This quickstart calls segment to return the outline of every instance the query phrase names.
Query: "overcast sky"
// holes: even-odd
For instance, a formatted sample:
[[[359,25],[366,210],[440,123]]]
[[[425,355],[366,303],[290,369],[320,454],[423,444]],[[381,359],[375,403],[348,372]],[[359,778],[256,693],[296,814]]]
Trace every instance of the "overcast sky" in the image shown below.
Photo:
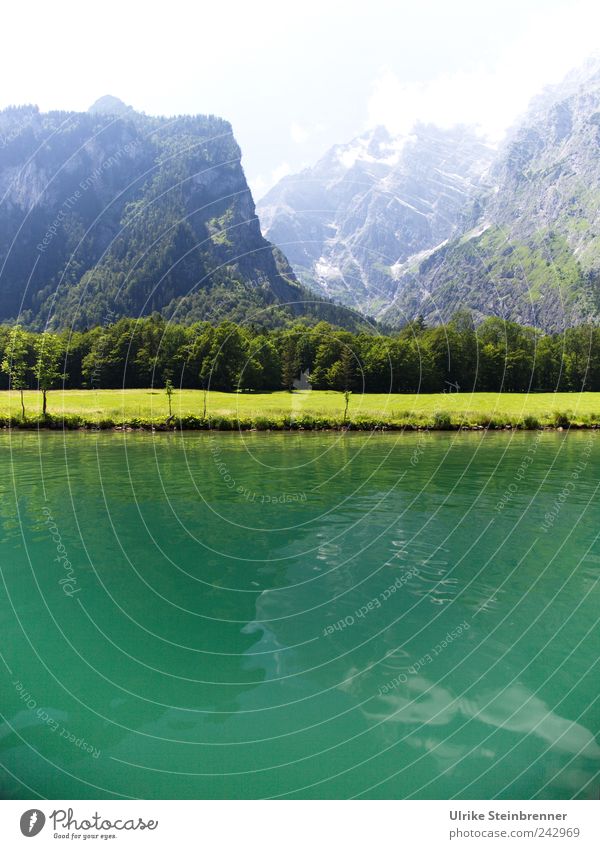
[[[281,0],[145,3],[54,0],[47,2],[14,2],[3,6],[0,104],[37,103],[41,109],[85,109],[102,94],[113,94],[139,110],[152,114],[215,113],[230,120],[243,151],[243,165],[257,197],[279,177],[313,162],[332,144],[347,141],[371,125],[383,122],[396,132],[407,132],[417,118],[447,124],[463,121],[477,124],[496,139],[542,85],[554,81],[600,46],[600,5],[594,0],[424,0],[405,2],[386,0],[304,0],[295,4]]]

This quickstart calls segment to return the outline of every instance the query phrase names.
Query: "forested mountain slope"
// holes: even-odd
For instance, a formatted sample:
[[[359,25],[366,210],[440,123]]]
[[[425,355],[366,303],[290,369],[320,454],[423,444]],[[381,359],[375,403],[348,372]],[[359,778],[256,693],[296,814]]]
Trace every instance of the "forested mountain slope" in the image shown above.
[[[105,97],[86,113],[54,112],[43,114],[34,106],[10,108],[0,113],[0,320],[17,320],[34,327],[84,327],[105,323],[119,316],[138,316],[158,311],[181,322],[230,318],[240,321],[256,316],[276,324],[294,315],[317,316],[352,324],[353,318],[330,305],[314,305],[315,296],[301,288],[283,254],[263,238],[240,160],[240,151],[228,122],[213,116],[152,117],[134,112],[116,98]]]

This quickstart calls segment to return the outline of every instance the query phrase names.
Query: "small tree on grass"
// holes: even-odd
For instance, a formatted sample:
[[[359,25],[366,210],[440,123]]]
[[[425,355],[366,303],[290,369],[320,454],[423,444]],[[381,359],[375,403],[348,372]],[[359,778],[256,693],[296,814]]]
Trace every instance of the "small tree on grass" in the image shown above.
[[[165,391],[168,399],[169,413],[169,418],[173,417],[172,416],[172,397],[174,390],[174,386],[170,377],[167,377],[165,381]]]
[[[45,418],[47,412],[47,392],[60,380],[65,381],[67,376],[64,371],[64,347],[60,338],[54,334],[48,333],[43,333],[35,339],[35,360],[34,373],[38,383],[38,389],[42,391],[43,397],[43,408],[42,413]]]
[[[343,395],[345,403],[343,420],[345,425],[347,419],[350,396],[352,393],[352,387],[355,381],[355,355],[348,345],[343,346],[340,356],[329,370],[328,375],[330,383],[341,391]]]
[[[15,325],[12,329],[10,333],[8,345],[1,366],[2,371],[8,375],[10,388],[14,390],[18,390],[20,394],[22,413],[22,419],[25,420],[25,415],[24,396],[23,392],[27,385],[26,380],[26,376],[28,368],[28,348],[27,337],[20,325]]]
[[[203,409],[202,418],[205,422],[207,415],[207,404],[208,388],[210,380],[212,366],[208,356],[204,361],[200,373],[200,381],[202,386],[203,396]]]
[[[344,416],[343,420],[345,425],[347,420],[349,403],[351,392],[350,390],[345,390],[344,392],[345,406],[344,412]]]
[[[206,381],[203,381],[203,411],[202,418],[205,422],[207,415],[207,397],[208,389]]]

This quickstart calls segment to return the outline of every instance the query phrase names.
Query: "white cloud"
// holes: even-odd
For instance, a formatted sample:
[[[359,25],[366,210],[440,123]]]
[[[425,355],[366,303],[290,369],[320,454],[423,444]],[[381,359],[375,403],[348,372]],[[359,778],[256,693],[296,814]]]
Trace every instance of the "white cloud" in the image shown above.
[[[254,177],[248,177],[247,181],[251,190],[253,198],[255,202],[261,198],[265,194],[269,187],[269,186],[265,178],[261,174]]]
[[[309,130],[296,122],[292,122],[290,129],[290,136],[293,142],[297,144],[302,144],[306,142],[310,135]]]
[[[533,19],[506,51],[494,70],[482,68],[472,72],[460,72],[417,83],[404,83],[390,70],[384,70],[376,81],[368,105],[368,126],[383,124],[392,132],[399,135],[408,133],[417,121],[430,122],[446,127],[459,123],[475,124],[492,140],[498,140],[507,128],[526,108],[531,98],[549,84],[559,82],[565,74],[597,49],[600,26],[600,6],[587,0],[580,1]]]
[[[292,166],[287,162],[282,162],[268,175],[260,174],[248,179],[249,184],[255,201],[263,197],[266,192],[280,180],[292,172]]]
[[[271,175],[271,179],[273,184],[277,182],[285,176],[292,173],[292,168],[288,162],[283,162],[273,170]]]

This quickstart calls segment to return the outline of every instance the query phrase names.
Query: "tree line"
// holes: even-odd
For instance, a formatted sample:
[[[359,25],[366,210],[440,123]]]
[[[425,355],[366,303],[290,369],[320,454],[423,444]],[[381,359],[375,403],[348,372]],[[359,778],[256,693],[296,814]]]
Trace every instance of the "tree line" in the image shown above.
[[[553,335],[497,318],[488,318],[476,327],[469,313],[461,310],[448,324],[429,327],[420,318],[389,334],[345,331],[323,321],[312,326],[299,322],[282,329],[269,330],[225,321],[215,326],[203,321],[189,326],[176,325],[157,314],[141,319],[126,318],[81,332],[34,333],[17,326],[0,325],[0,389],[40,389],[44,394],[53,387],[99,389],[159,387],[194,388],[228,391],[257,391],[292,390],[300,386],[349,392],[396,393],[470,391],[600,391],[600,328],[584,324]]]

